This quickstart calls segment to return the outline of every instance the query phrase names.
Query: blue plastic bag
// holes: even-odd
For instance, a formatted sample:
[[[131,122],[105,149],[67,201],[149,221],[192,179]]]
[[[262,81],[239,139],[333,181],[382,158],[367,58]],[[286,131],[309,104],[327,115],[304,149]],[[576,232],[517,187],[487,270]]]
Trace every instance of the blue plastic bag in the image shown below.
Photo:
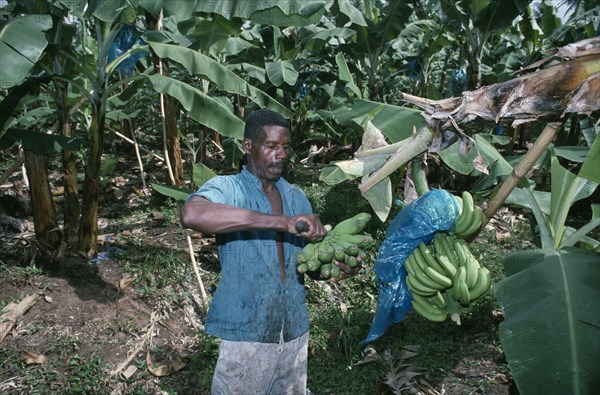
[[[407,273],[404,264],[405,260],[421,242],[430,243],[435,233],[439,231],[448,231],[454,228],[460,209],[458,203],[452,194],[442,189],[434,189],[426,193],[406,206],[391,223],[386,232],[386,236],[379,249],[374,266],[374,270],[378,279],[379,293],[376,311],[369,335],[359,344],[371,343],[382,336],[389,326],[402,320],[412,309],[411,303],[412,299],[406,283],[406,277]]]
[[[142,45],[145,44],[144,40],[140,37],[134,34],[135,27],[132,25],[124,25],[119,32],[109,49],[108,58],[109,63],[129,50],[133,45],[138,44]],[[134,75],[134,67],[138,60],[149,55],[149,51],[141,51],[130,56],[122,61],[117,68],[121,72],[124,77],[128,77]]]

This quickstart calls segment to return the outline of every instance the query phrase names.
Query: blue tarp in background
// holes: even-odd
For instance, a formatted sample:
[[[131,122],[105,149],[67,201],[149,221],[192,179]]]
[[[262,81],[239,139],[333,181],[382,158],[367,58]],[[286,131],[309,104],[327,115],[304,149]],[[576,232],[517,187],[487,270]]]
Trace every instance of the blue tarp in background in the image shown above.
[[[452,194],[442,189],[434,189],[424,194],[406,206],[391,223],[386,232],[385,238],[380,247],[374,265],[374,270],[378,278],[379,293],[376,311],[369,335],[360,344],[370,343],[382,336],[390,325],[400,322],[412,309],[410,292],[406,284],[406,270],[404,266],[404,261],[422,241],[427,244],[431,242],[435,233],[439,231],[448,231],[454,228],[459,212],[459,206]]]

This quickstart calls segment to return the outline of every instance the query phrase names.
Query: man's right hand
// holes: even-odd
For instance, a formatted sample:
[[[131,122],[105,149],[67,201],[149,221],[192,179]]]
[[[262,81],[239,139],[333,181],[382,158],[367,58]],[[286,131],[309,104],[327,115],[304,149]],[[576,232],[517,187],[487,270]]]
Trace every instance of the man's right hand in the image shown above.
[[[308,214],[291,217],[288,223],[288,230],[290,233],[297,234],[312,242],[321,240],[326,236],[327,230],[321,222],[317,214]]]

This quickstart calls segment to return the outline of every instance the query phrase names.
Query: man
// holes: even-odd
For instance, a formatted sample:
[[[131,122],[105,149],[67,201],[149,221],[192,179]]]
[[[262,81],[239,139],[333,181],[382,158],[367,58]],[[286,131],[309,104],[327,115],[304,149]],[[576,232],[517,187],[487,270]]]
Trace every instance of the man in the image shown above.
[[[222,339],[211,390],[212,395],[254,394],[306,394],[308,331],[309,327],[303,276],[296,271],[296,256],[306,241],[319,241],[328,233],[316,214],[303,191],[287,182],[281,175],[287,165],[291,145],[290,123],[284,118],[271,110],[257,110],[247,118],[244,133],[243,148],[248,162],[237,175],[214,177],[188,198],[180,213],[183,226],[205,233],[215,233],[221,265],[221,278],[206,318],[205,332]],[[308,229],[298,234],[295,227],[300,220],[306,222]]]

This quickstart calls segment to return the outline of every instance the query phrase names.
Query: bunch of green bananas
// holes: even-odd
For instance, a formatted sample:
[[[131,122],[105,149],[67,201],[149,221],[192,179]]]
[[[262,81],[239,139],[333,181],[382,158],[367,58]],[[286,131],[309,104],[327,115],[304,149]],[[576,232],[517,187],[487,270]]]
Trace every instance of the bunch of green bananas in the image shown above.
[[[454,197],[460,205],[459,215],[454,232],[455,235],[461,238],[466,239],[473,235],[481,228],[483,221],[483,210],[474,204],[473,196],[467,191],[463,191],[461,197],[455,196]]]
[[[338,277],[340,273],[340,268],[334,263],[337,261],[345,264],[351,267],[355,267],[364,261],[366,256],[363,248],[373,243],[372,237],[366,234],[361,234],[367,223],[372,218],[369,213],[362,212],[339,223],[329,231],[321,241],[307,244],[297,256],[297,272],[304,273],[308,271],[314,272],[319,271],[322,279],[334,278]]]
[[[404,262],[407,273],[406,281],[412,296],[412,305],[415,311],[431,321],[442,322],[450,315],[453,321],[460,325],[460,314],[467,314],[472,310],[473,302],[487,293],[491,286],[491,277],[488,269],[481,266],[470,250],[467,244],[464,240],[447,233],[436,233],[432,243],[428,245],[422,242]]]

